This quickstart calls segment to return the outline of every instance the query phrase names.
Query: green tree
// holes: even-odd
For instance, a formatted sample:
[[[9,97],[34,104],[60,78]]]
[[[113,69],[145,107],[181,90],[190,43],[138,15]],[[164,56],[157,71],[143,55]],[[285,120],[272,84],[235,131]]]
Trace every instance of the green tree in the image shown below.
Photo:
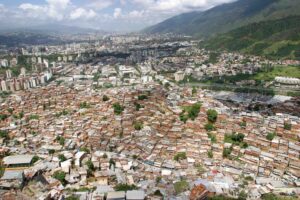
[[[64,185],[66,184],[65,176],[66,176],[65,172],[61,171],[57,171],[53,174],[53,178],[57,179],[58,180]]]
[[[134,122],[134,126],[135,130],[139,130],[143,129],[143,123],[141,122]]]
[[[58,157],[61,163],[62,162],[63,162],[67,160],[65,156],[62,154],[61,153]]]
[[[65,140],[62,136],[58,136],[57,135],[56,140],[61,146],[64,146],[65,142]]]
[[[90,153],[90,150],[86,147],[82,147],[81,146],[80,151],[82,151],[88,154]]]
[[[11,115],[13,113],[14,109],[12,108],[8,108],[7,110]]]
[[[197,90],[195,86],[192,88],[192,95],[194,96],[197,92]]]
[[[122,184],[118,184],[113,188],[117,191],[127,191],[134,190],[138,189],[138,187],[134,185]]]
[[[104,102],[109,101],[109,97],[106,95],[105,94],[102,98],[102,99]]]
[[[143,94],[144,95],[139,95],[138,98],[138,100],[144,100],[148,99],[148,96]]]
[[[207,111],[207,117],[209,122],[214,123],[217,121],[218,114],[216,110],[210,109]]]
[[[40,159],[39,157],[35,155],[32,159],[32,163],[34,164],[36,162]]]
[[[113,106],[114,112],[116,115],[120,115],[124,110],[124,107],[119,104],[121,103],[116,102],[118,103],[114,103]]]
[[[9,116],[6,114],[0,114],[0,120],[2,121],[6,120]]]
[[[154,193],[155,197],[156,196],[162,197],[163,196],[160,190],[156,190]]]
[[[276,135],[276,133],[274,132],[269,132],[266,137],[266,139],[270,140],[271,142],[273,140]]]
[[[9,135],[7,130],[0,130],[0,137],[5,139],[9,139]]]
[[[90,104],[89,104],[85,101],[80,103],[80,108],[82,109],[86,109],[90,108]]]
[[[209,150],[208,152],[208,156],[209,158],[213,158],[213,154],[212,150]]]
[[[209,123],[205,124],[205,130],[208,131],[212,131],[216,130],[216,129],[212,123]]]
[[[224,148],[223,151],[223,157],[226,158],[230,158],[230,155],[232,151],[232,148]]]
[[[48,152],[49,154],[53,155],[55,152],[55,150],[53,149],[49,149]]]
[[[174,157],[174,160],[177,161],[186,159],[187,157],[185,152],[181,152],[177,153]]]
[[[109,165],[110,169],[112,165],[113,166],[115,167],[116,164],[114,160],[111,158],[109,161]]]
[[[66,196],[65,200],[80,200],[80,198],[79,197],[75,195],[72,195],[67,197]]]
[[[93,162],[90,160],[89,159],[86,163],[87,166],[89,170],[94,171],[95,171],[95,168]]]
[[[247,194],[243,189],[239,194],[238,196],[238,200],[246,200],[248,195]]]
[[[157,184],[161,182],[162,178],[163,177],[158,176],[157,178],[156,176],[156,182]]]
[[[284,122],[284,129],[287,130],[291,130],[292,126],[290,123],[286,122]]]

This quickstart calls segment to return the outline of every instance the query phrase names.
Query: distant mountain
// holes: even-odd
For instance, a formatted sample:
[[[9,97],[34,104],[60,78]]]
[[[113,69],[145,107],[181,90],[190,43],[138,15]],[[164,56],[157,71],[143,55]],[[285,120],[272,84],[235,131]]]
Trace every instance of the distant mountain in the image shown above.
[[[0,27],[0,33],[6,33],[19,32],[23,32],[39,34],[58,35],[66,34],[69,35],[81,34],[94,33],[105,34],[106,32],[99,30],[88,28],[83,28],[74,26],[70,26],[58,24],[49,24],[45,25],[41,25],[28,27],[5,29],[1,29]]]
[[[237,51],[257,55],[262,55],[272,59],[283,58],[300,60],[300,16],[291,16],[284,18],[275,20],[259,22],[260,23],[253,23],[236,29],[224,34],[221,34],[208,40],[204,42],[204,47],[215,50],[225,49],[231,51]]]
[[[26,45],[35,45],[54,44],[59,44],[63,42],[59,37],[49,35],[45,34],[38,33],[24,32],[15,32],[11,33],[4,33],[0,34],[0,44],[9,47],[14,47]]]
[[[8,47],[13,47],[25,45],[45,45],[49,44],[53,45],[65,43],[74,41],[74,37],[69,37],[70,35],[75,36],[73,35],[79,36],[76,38],[83,38],[80,36],[87,34],[96,34],[101,35],[107,34],[106,32],[92,29],[69,26],[54,24],[47,24],[49,25],[44,25],[22,28],[0,29],[0,45],[5,45]]]
[[[224,33],[247,24],[262,21],[283,18],[292,15],[299,15],[300,5],[299,0],[239,0],[232,3],[224,4],[202,12],[194,12],[182,14],[169,19],[151,27],[145,29],[144,32],[149,33],[166,33],[170,32],[190,35],[200,37],[209,37],[220,33]]]

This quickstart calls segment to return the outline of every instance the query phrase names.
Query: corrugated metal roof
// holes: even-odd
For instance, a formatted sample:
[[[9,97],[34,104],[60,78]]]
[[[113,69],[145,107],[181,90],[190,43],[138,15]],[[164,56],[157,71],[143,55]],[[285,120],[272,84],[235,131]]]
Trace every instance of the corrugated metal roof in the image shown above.
[[[23,170],[5,170],[5,171],[2,177],[1,176],[1,180],[9,180],[18,179],[22,179],[23,177]]]
[[[12,156],[8,156],[4,158],[3,157],[3,161],[5,165],[20,164],[29,164],[34,156],[32,155],[16,155]]]

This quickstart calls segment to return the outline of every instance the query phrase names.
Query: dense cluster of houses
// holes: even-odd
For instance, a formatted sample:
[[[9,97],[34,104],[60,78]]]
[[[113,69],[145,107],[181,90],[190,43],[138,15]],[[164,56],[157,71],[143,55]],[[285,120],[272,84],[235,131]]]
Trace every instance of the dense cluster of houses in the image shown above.
[[[188,88],[172,87],[168,89],[158,84],[150,84],[97,90],[75,81],[75,87],[70,87],[63,84],[58,86],[54,83],[47,86],[28,91],[18,91],[12,96],[7,97],[1,105],[2,119],[0,123],[2,164],[4,172],[0,182],[1,194],[10,196],[12,187],[18,192],[13,195],[42,199],[66,197],[74,195],[83,199],[145,199],[158,199],[162,196],[186,199],[193,197],[221,194],[237,197],[242,190],[247,192],[249,198],[256,199],[263,194],[272,192],[285,195],[299,194],[300,163],[299,159],[300,147],[299,142],[300,118],[279,113],[274,116],[263,116],[257,113],[232,113],[231,109],[211,97],[208,91],[198,90],[196,94]],[[202,105],[199,113],[195,120],[180,121],[182,107],[191,105],[200,101]],[[218,118],[214,125],[215,129],[207,132],[205,126],[208,122],[206,111],[212,108],[218,112]],[[226,134],[243,133],[246,147],[225,141]],[[119,191],[118,186],[134,186],[126,192]],[[224,149],[231,149],[230,156],[224,158]],[[187,184],[183,190],[176,185],[183,182]],[[120,106],[122,112],[115,111],[116,103]],[[269,133],[276,133],[273,138],[266,139]],[[185,155],[182,159],[174,159],[178,154]]]

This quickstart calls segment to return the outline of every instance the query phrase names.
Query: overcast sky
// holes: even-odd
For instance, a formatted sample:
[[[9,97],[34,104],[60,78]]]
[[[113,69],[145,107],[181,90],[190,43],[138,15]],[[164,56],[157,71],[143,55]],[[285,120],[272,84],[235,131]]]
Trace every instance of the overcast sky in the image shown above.
[[[157,23],[175,15],[186,12],[197,10],[205,10],[219,4],[231,2],[235,0],[0,0],[0,27],[11,28],[23,26],[31,26],[49,24],[61,24],[99,29],[111,31],[135,31]]]

